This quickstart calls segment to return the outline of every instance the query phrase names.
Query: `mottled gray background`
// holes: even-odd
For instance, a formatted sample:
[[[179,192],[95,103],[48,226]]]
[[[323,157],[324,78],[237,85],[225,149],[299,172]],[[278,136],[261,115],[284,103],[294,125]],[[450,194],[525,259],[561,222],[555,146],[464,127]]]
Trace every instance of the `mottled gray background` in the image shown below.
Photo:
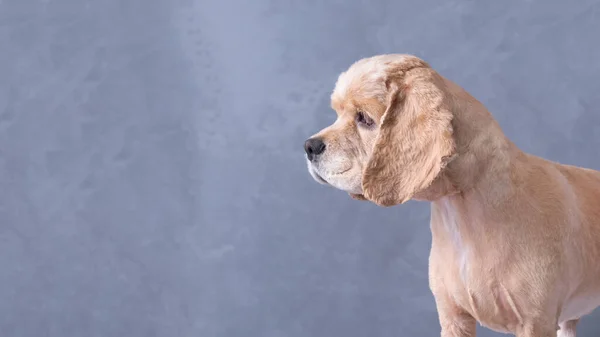
[[[428,204],[412,202],[400,207],[382,209],[314,183],[305,168],[302,146],[303,139],[335,119],[327,101],[338,73],[359,58],[386,52],[414,53],[482,100],[495,114],[508,135],[525,150],[554,160],[600,169],[600,0],[561,1],[387,0],[376,1],[254,0],[0,0],[0,332],[1,336],[214,337],[345,337],[438,336],[437,314],[427,284],[426,264],[430,242]],[[597,336],[600,331],[599,314],[582,320],[579,336]],[[482,328],[480,336],[498,336]]]

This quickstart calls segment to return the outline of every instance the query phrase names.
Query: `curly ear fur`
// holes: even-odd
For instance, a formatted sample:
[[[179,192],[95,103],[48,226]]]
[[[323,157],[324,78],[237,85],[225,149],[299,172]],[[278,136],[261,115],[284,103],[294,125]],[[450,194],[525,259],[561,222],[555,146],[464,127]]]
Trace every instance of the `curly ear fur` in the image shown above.
[[[388,79],[388,104],[387,109],[381,121],[380,130],[370,159],[363,173],[362,185],[365,198],[381,206],[391,206],[404,203],[412,198],[415,194],[430,186],[446,164],[446,159],[454,155],[455,147],[453,137],[452,122],[453,114],[450,107],[449,97],[444,92],[442,79],[430,68],[414,68],[401,76],[396,75]]]

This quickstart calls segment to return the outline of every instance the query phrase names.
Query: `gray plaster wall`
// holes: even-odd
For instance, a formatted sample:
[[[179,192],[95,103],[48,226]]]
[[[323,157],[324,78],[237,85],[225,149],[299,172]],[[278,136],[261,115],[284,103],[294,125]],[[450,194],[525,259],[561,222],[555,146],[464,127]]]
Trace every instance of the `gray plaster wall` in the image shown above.
[[[315,184],[307,173],[301,146],[305,138],[335,119],[328,100],[338,73],[359,58],[382,53],[411,53],[422,57],[490,107],[507,134],[524,150],[557,161],[600,169],[600,0],[536,1],[382,0],[362,1],[268,0],[0,0],[0,336],[43,337],[153,337],[288,337],[437,336],[439,329],[433,298],[427,286],[427,259],[430,242],[428,204],[415,202],[386,209],[350,199],[346,194]],[[579,336],[599,336],[599,314],[583,319]],[[481,328],[480,336],[501,336]]]

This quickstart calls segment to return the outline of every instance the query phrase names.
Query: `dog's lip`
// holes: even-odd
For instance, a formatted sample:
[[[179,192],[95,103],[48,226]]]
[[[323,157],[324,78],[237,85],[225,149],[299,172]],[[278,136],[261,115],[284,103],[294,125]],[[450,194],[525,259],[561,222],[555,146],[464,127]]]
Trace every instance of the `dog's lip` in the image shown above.
[[[352,168],[352,166],[350,166],[350,167],[346,169],[336,173],[333,175],[340,175],[345,173],[351,170]]]
[[[317,171],[313,166],[309,164],[309,170],[314,179],[318,181],[320,183],[325,185],[329,185],[329,184]]]
[[[326,184],[328,185],[329,183],[315,171],[313,172],[315,176],[321,183]]]
[[[324,184],[329,185],[330,185],[327,180],[320,175],[317,170],[313,168],[312,170],[314,174],[318,181]],[[352,168],[352,166],[348,168],[339,172],[332,174],[332,176],[337,176],[345,173],[351,170]]]

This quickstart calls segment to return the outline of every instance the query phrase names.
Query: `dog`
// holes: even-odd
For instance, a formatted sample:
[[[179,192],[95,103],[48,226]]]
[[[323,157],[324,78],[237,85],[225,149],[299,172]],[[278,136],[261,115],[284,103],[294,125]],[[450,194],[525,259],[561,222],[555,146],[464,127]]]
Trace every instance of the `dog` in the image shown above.
[[[331,96],[331,106],[337,115],[335,122],[310,137],[304,144],[309,173],[317,182],[347,192],[351,197],[385,207],[403,204],[410,199],[431,202],[431,219],[432,243],[429,258],[429,286],[434,297],[443,337],[471,337],[476,335],[476,323],[498,332],[514,334],[518,337],[575,337],[578,320],[600,306],[600,171],[557,163],[524,152],[508,139],[486,107],[462,88],[440,74],[421,58],[405,54],[385,54],[360,59],[339,75]]]

